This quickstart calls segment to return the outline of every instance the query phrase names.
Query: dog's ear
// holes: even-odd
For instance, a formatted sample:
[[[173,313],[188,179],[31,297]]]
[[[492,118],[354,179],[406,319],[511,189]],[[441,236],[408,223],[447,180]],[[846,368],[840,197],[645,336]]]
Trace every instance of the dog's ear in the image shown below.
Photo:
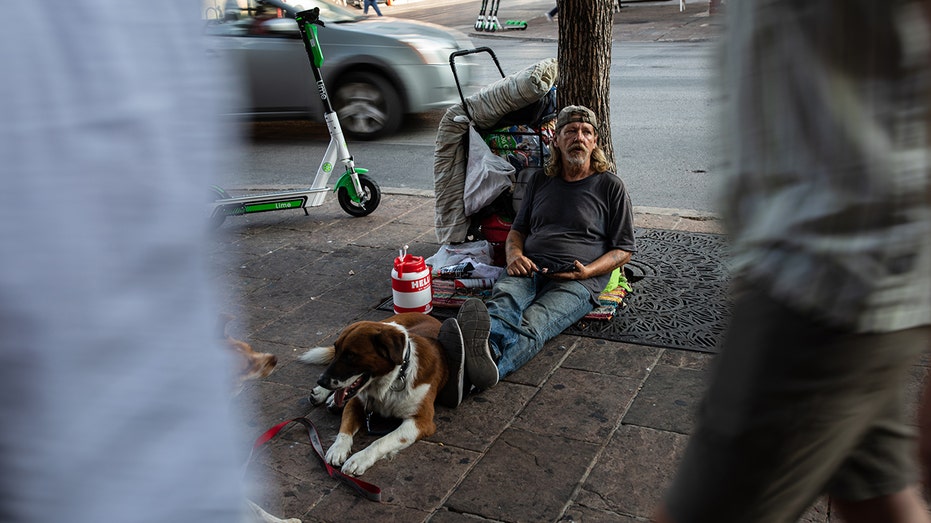
[[[235,317],[228,313],[220,313],[218,316],[218,320],[217,324],[216,331],[217,336],[221,339],[227,339],[226,328],[227,324],[232,321]]]
[[[406,337],[404,333],[394,328],[388,328],[381,331],[374,341],[379,353],[395,365],[401,365],[403,361],[406,344]]]

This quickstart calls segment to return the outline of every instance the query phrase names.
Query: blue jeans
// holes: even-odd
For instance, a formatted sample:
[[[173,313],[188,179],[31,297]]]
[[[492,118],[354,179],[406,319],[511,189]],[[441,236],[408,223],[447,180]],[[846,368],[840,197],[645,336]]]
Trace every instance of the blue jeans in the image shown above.
[[[364,14],[367,14],[369,6],[373,7],[375,11],[378,16],[383,16],[377,4],[377,0],[364,0]]]
[[[556,336],[591,311],[593,307],[590,293],[579,281],[562,281],[550,279],[538,274],[528,277],[505,276],[495,284],[492,296],[486,304],[491,318],[489,344],[498,365],[499,376],[503,378],[521,367],[542,349],[545,342]]]

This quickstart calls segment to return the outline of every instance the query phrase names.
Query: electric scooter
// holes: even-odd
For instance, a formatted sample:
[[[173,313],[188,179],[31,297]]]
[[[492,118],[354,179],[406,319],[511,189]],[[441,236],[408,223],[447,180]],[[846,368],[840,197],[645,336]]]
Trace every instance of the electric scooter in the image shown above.
[[[491,2],[489,9],[489,13],[485,19],[483,30],[487,32],[493,32],[500,28],[500,25],[497,16],[498,9],[500,4],[500,0],[490,0]]]
[[[338,202],[344,211],[355,217],[365,216],[373,212],[380,203],[381,194],[378,184],[366,175],[369,170],[355,167],[344,138],[337,115],[331,104],[320,70],[324,60],[317,33],[317,26],[325,26],[319,18],[319,7],[299,12],[295,16],[325,111],[324,118],[330,134],[330,141],[310,188],[274,193],[233,197],[219,186],[212,186],[210,208],[210,226],[216,229],[230,216],[280,210],[301,208],[308,215],[307,208],[323,205],[328,189],[326,185],[335,167],[339,164],[344,170],[332,190],[337,193]]]
[[[503,27],[499,22],[497,15],[500,4],[500,0],[483,0],[478,17],[473,28],[477,31],[495,32]],[[528,27],[528,22],[521,20],[506,20],[503,30],[526,30]]]
[[[488,0],[482,0],[482,2],[478,16],[474,25],[474,29],[477,31],[483,30],[485,22],[485,14],[488,3]]]

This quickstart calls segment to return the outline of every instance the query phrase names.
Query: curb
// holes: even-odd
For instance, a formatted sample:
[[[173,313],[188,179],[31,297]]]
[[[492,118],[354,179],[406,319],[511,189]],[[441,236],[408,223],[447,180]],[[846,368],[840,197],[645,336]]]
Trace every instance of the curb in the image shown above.
[[[699,221],[708,221],[719,220],[720,216],[717,213],[692,209],[666,208],[635,205],[633,209],[635,214],[653,215],[660,216],[670,216]],[[435,198],[435,191],[418,189],[402,188],[382,187],[382,193],[406,196],[410,196]]]
[[[697,221],[713,221],[721,219],[717,213],[692,209],[666,208],[634,205],[634,214],[682,218]],[[431,198],[435,198],[434,190],[396,187],[380,187],[383,195],[392,195]],[[256,192],[277,192],[297,189],[291,185],[267,185],[262,187],[228,187],[226,190]]]

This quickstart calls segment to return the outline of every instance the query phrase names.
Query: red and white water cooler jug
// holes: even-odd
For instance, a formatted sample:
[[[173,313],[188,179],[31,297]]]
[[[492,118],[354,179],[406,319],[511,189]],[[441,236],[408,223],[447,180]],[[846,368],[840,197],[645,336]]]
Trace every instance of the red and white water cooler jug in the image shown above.
[[[393,305],[395,313],[416,312],[427,314],[432,311],[432,281],[430,268],[426,265],[423,257],[408,254],[406,245],[395,260],[392,275]]]

